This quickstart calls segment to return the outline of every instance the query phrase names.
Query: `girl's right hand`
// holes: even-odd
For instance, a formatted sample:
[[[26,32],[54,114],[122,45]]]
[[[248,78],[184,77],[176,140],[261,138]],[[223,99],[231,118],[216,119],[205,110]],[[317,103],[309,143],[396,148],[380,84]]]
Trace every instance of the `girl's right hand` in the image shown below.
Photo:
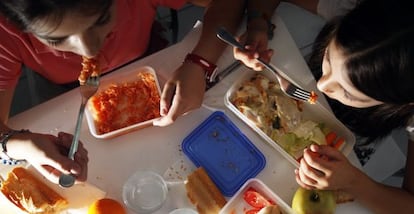
[[[74,159],[76,160],[72,160],[67,157],[72,141],[73,135],[64,132],[60,132],[57,137],[52,135],[33,133],[23,133],[18,135],[19,140],[9,144],[7,144],[14,147],[9,149],[8,148],[10,157],[21,159],[25,159],[45,177],[49,180],[55,183],[58,183],[59,177],[62,173],[71,173],[75,175],[79,183],[87,180],[87,172],[88,154],[82,143],[79,141],[79,146]]]
[[[267,31],[259,30],[252,29],[245,32],[242,36],[237,39],[241,44],[245,44],[244,49],[246,50],[242,50],[238,48],[233,48],[234,57],[238,60],[242,61],[245,65],[257,71],[263,70],[264,66],[255,59],[260,58],[267,62],[269,62],[273,54],[273,50],[268,48],[268,36]]]

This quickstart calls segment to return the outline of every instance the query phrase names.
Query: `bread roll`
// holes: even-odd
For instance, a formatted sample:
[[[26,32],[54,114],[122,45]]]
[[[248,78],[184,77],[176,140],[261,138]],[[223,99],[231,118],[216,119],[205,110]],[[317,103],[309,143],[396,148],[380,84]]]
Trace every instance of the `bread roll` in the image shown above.
[[[199,214],[215,214],[219,213],[220,209],[226,204],[226,200],[220,191],[210,178],[204,168],[198,167],[193,173],[188,176],[188,181],[185,186],[187,191],[187,195],[190,200],[196,207]]]

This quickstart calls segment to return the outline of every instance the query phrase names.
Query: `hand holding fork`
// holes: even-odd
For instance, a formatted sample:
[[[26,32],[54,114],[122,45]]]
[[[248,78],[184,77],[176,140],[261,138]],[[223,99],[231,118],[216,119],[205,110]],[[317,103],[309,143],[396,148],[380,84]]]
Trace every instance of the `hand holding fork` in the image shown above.
[[[312,91],[312,92],[307,91],[299,87],[293,83],[289,81],[280,74],[279,71],[270,64],[266,62],[260,58],[255,59],[262,64],[266,68],[270,70],[276,77],[280,85],[282,90],[286,95],[290,97],[298,100],[302,100],[310,103],[313,104],[316,102],[317,97],[316,93]],[[234,47],[238,48],[242,50],[246,49],[228,32],[223,28],[220,28],[217,32],[217,37],[228,44],[232,45]]]
[[[81,105],[79,111],[74,135],[68,156],[71,160],[74,160],[74,156],[77,150],[79,142],[79,136],[83,118],[85,107],[89,98],[93,96],[96,92],[98,90],[99,86],[100,77],[98,76],[92,75],[87,78],[85,84],[81,85],[79,89],[82,97]],[[62,174],[59,179],[59,185],[63,187],[71,187],[75,182],[75,178],[73,174]]]

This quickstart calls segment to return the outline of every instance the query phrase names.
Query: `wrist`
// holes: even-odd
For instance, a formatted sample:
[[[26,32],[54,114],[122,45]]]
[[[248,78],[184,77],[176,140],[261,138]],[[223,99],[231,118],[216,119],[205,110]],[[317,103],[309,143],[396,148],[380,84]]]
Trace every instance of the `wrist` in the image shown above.
[[[188,53],[185,58],[184,63],[191,63],[196,65],[201,68],[204,72],[204,75],[206,83],[209,83],[214,81],[217,74],[217,65],[206,59],[201,56],[197,55],[198,54]]]
[[[5,132],[0,133],[0,147],[1,145],[0,152],[0,159],[1,163],[8,165],[14,165],[19,164],[25,162],[24,158],[19,158],[19,155],[14,154],[15,149],[9,150],[10,147],[13,147],[17,140],[16,139],[17,136],[31,131],[27,130],[21,129],[23,130],[9,130]]]
[[[267,31],[268,38],[271,39],[273,38],[274,30],[276,27],[271,21],[271,16],[260,11],[256,10],[251,10],[247,12],[247,30],[258,30]]]
[[[355,167],[353,168],[354,172],[352,178],[345,190],[347,192],[355,197],[357,197],[363,195],[367,188],[370,189],[374,185],[376,185],[376,182],[358,168]]]

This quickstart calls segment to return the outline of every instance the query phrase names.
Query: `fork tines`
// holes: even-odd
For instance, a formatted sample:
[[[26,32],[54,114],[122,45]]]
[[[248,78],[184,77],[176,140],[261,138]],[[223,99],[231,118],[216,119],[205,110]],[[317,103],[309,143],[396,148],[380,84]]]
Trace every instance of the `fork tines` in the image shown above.
[[[288,94],[297,99],[301,100],[306,101],[308,102],[311,96],[311,93],[300,88],[292,84],[290,84],[286,90],[287,94]]]

